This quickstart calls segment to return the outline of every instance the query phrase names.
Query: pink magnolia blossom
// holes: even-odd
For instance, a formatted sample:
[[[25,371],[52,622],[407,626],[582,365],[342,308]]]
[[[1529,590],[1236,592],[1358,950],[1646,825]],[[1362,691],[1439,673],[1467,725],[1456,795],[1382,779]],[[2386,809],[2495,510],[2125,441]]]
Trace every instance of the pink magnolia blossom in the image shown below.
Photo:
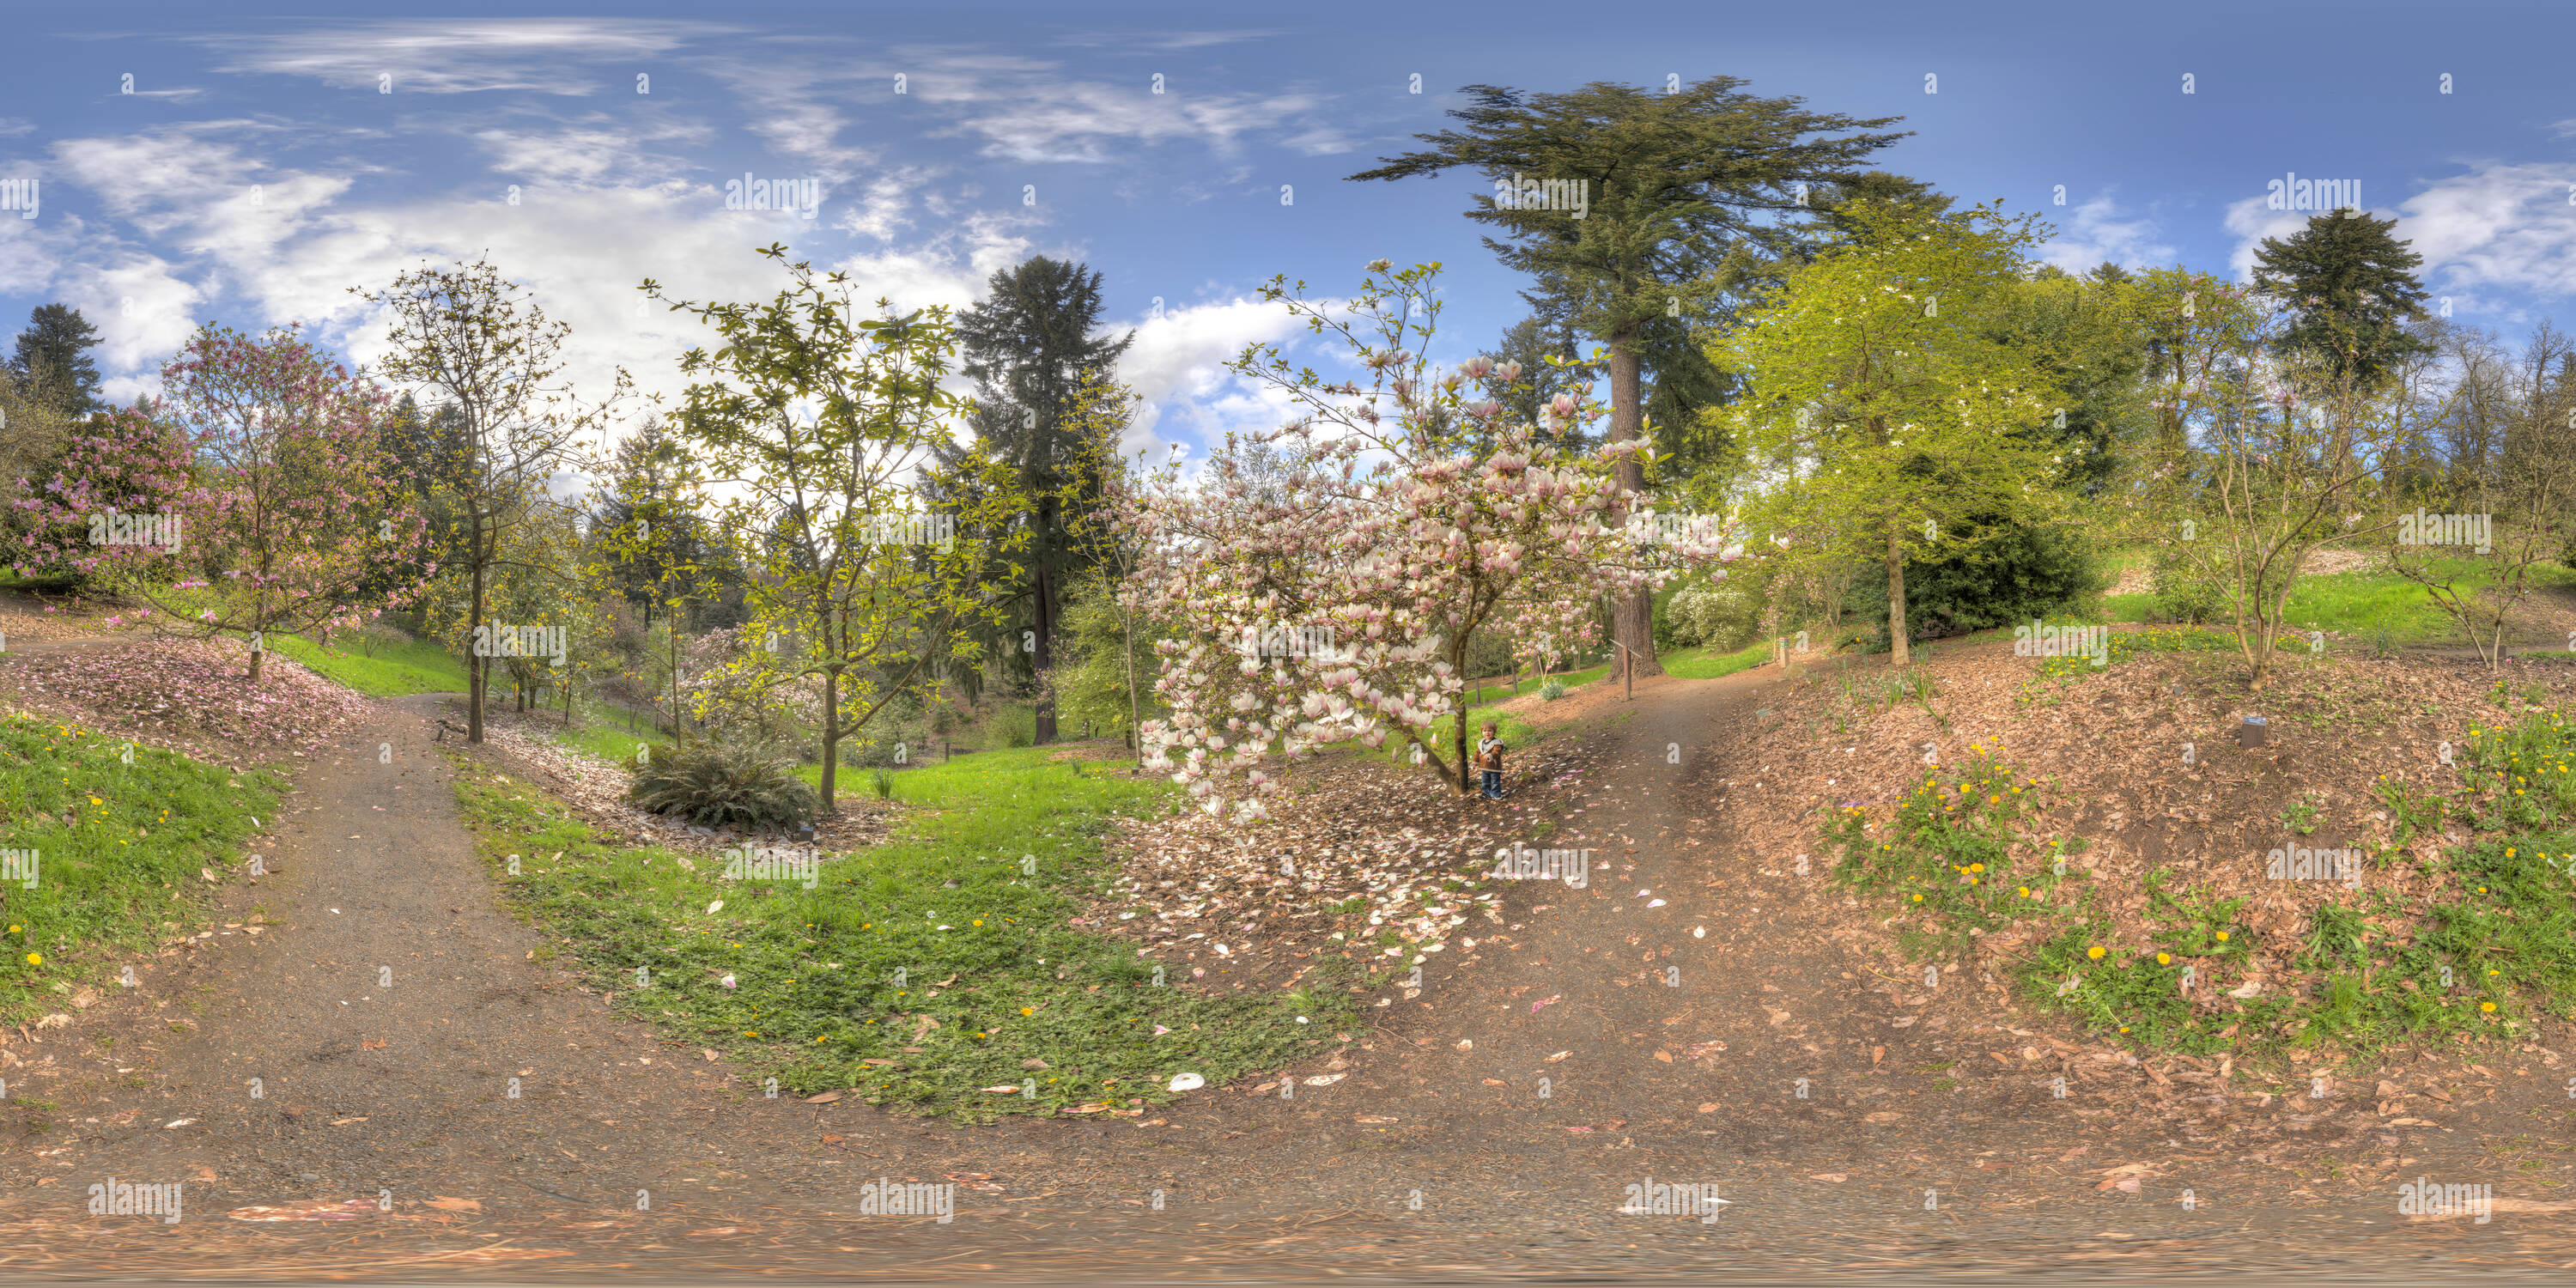
[[[1357,320],[1332,326],[1354,344],[1374,383],[1357,396],[1256,346],[1234,368],[1285,395],[1300,413],[1278,432],[1234,438],[1187,485],[1169,473],[1111,494],[1111,515],[1145,553],[1124,593],[1132,606],[1181,628],[1157,644],[1156,692],[1173,713],[1140,731],[1149,766],[1170,773],[1210,816],[1257,820],[1279,780],[1258,774],[1263,758],[1345,742],[1394,749],[1440,784],[1457,790],[1468,732],[1434,725],[1461,714],[1466,637],[1482,629],[1510,640],[1520,660],[1550,662],[1592,639],[1597,598],[1649,592],[1686,570],[1720,560],[1735,542],[1713,518],[1658,517],[1616,489],[1614,466],[1644,443],[1571,453],[1525,424],[1508,423],[1499,403],[1462,404],[1461,387],[1496,370],[1482,357],[1437,378],[1398,341],[1429,343],[1430,270],[1372,278],[1356,300]],[[1274,283],[1265,294],[1309,320],[1325,312]],[[1480,418],[1475,439],[1460,437],[1459,414]],[[1256,445],[1280,463],[1254,472]],[[1559,399],[1569,418],[1580,403]]]

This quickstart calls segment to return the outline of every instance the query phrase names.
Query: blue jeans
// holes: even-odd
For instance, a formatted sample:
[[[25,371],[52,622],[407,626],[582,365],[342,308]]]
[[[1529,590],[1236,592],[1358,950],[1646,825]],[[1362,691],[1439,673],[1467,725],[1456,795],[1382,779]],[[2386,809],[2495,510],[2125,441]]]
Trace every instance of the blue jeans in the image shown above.
[[[1480,772],[1482,777],[1482,793],[1485,799],[1501,799],[1503,795],[1502,788],[1502,772],[1497,770],[1485,770]]]

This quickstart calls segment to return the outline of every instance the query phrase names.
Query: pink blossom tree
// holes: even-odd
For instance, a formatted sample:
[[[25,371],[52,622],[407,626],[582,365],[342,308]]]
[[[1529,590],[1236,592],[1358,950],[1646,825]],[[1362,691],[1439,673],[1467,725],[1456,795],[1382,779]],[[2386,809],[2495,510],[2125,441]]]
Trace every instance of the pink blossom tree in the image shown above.
[[[256,339],[209,323],[162,369],[163,395],[149,410],[91,478],[132,477],[144,465],[157,483],[185,464],[185,485],[157,490],[152,499],[178,521],[154,560],[151,546],[107,546],[87,567],[148,606],[146,618],[200,637],[236,635],[250,644],[249,680],[258,683],[269,634],[353,626],[416,594],[427,579],[417,562],[427,533],[424,518],[393,487],[378,433],[388,400],[373,384],[339,366],[287,328]],[[56,517],[77,519],[97,488],[95,481],[63,493]],[[368,605],[362,592],[390,576],[394,586]]]
[[[69,573],[112,585],[130,575],[170,577],[175,544],[185,546],[184,525],[176,534],[178,542],[108,539],[121,529],[130,538],[134,525],[116,521],[120,517],[162,517],[174,514],[180,498],[196,487],[197,465],[186,437],[156,418],[148,401],[70,427],[63,456],[51,477],[39,485],[20,480],[25,496],[14,504],[28,517],[32,529],[12,567],[19,576]]]
[[[1561,450],[1531,425],[1508,423],[1496,398],[1521,378],[1518,367],[1478,356],[1436,377],[1427,360],[1438,312],[1433,266],[1397,271],[1381,259],[1349,302],[1313,302],[1274,278],[1264,296],[1348,347],[1362,376],[1336,381],[1290,363],[1275,346],[1252,345],[1230,366],[1298,409],[1283,429],[1235,438],[1191,481],[1155,475],[1113,496],[1114,513],[1145,554],[1129,590],[1147,611],[1180,627],[1161,643],[1157,690],[1174,714],[1143,726],[1148,766],[1172,772],[1210,814],[1263,817],[1259,797],[1280,787],[1257,766],[1273,751],[1294,757],[1336,741],[1391,748],[1453,791],[1466,792],[1469,733],[1460,696],[1470,632],[1500,632],[1521,661],[1550,661],[1593,640],[1595,600],[1651,591],[1674,576],[1725,557],[1731,537],[1719,521],[1635,511],[1618,527],[1617,463],[1648,448],[1636,440],[1581,453]],[[1559,428],[1598,417],[1599,405],[1568,393],[1546,409]]]

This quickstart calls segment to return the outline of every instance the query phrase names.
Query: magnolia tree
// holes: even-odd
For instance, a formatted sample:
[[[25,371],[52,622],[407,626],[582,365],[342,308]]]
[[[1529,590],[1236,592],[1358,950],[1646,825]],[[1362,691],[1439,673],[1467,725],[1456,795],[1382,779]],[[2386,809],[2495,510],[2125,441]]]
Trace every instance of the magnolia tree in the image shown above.
[[[1636,440],[1582,453],[1560,451],[1529,425],[1507,423],[1499,399],[1523,373],[1480,356],[1436,375],[1426,358],[1438,311],[1431,266],[1397,272],[1380,259],[1350,302],[1313,302],[1275,278],[1263,294],[1349,349],[1361,376],[1337,381],[1291,365],[1275,346],[1251,345],[1230,367],[1291,403],[1301,414],[1281,429],[1236,439],[1188,484],[1164,475],[1113,493],[1112,508],[1143,554],[1132,591],[1179,633],[1156,644],[1162,670],[1155,687],[1174,715],[1142,725],[1147,764],[1186,786],[1207,813],[1255,820],[1280,783],[1257,768],[1264,757],[1350,740],[1403,755],[1455,792],[1466,792],[1469,736],[1460,695],[1469,634],[1481,630],[1508,638],[1518,661],[1550,661],[1593,638],[1596,600],[1650,592],[1674,575],[1721,558],[1730,540],[1718,521],[1635,511],[1623,527],[1602,522],[1618,508],[1616,465],[1647,447]],[[1561,428],[1597,417],[1599,406],[1564,393],[1546,411]]]
[[[40,482],[20,481],[26,495],[14,503],[30,532],[12,566],[19,576],[47,573],[71,573],[113,584],[130,577],[178,578],[176,557],[186,546],[185,524],[170,524],[181,498],[195,487],[197,470],[187,437],[156,419],[148,401],[69,428],[64,453],[50,477]]]
[[[382,393],[284,328],[255,339],[209,323],[162,369],[163,398],[82,445],[82,481],[53,495],[57,521],[89,519],[95,553],[72,562],[147,606],[147,619],[203,636],[236,635],[250,644],[249,678],[259,680],[269,634],[353,627],[384,608],[360,602],[387,572],[415,562],[425,538],[424,520],[391,488],[377,430],[387,407]],[[421,578],[396,582],[389,600],[399,603],[418,593]],[[179,480],[186,484],[133,490],[136,480]],[[150,514],[128,508],[152,493]]]

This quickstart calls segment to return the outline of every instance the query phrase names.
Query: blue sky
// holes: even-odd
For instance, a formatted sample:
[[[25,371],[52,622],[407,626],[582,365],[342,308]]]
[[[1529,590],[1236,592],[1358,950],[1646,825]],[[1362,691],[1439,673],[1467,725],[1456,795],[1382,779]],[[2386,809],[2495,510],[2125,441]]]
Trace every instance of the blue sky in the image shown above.
[[[1827,112],[1900,116],[1913,133],[1882,160],[1969,202],[1999,198],[2056,224],[2059,263],[2181,264],[2241,276],[2254,243],[2306,218],[2264,208],[2265,182],[2289,174],[2357,181],[2366,207],[2399,218],[2456,319],[2517,337],[2544,315],[2576,324],[2576,90],[2563,65],[2576,25],[2565,6],[1781,4],[1106,6],[1011,4],[562,7],[541,18],[498,6],[293,12],[228,6],[12,4],[0,100],[0,178],[39,181],[37,212],[0,211],[0,328],[47,299],[74,302],[102,327],[110,393],[131,398],[199,321],[251,328],[298,320],[361,362],[377,354],[382,328],[344,288],[382,285],[405,265],[487,252],[575,331],[574,373],[595,389],[622,362],[646,389],[676,390],[673,356],[703,335],[682,317],[636,310],[634,284],[649,275],[687,297],[766,298],[781,282],[751,248],[779,240],[905,305],[971,302],[991,271],[1035,252],[1082,258],[1103,272],[1112,319],[1140,333],[1122,372],[1148,404],[1136,441],[1204,445],[1229,427],[1274,423],[1279,409],[1220,367],[1245,342],[1295,337],[1254,291],[1274,273],[1342,292],[1370,257],[1446,263],[1448,359],[1473,352],[1518,316],[1520,281],[1493,264],[1462,212],[1480,183],[1467,173],[1391,184],[1343,181],[1444,120],[1466,83],[1561,91],[1603,78],[1651,85],[1723,72]],[[744,176],[817,181],[816,214],[725,210],[725,181]]]

